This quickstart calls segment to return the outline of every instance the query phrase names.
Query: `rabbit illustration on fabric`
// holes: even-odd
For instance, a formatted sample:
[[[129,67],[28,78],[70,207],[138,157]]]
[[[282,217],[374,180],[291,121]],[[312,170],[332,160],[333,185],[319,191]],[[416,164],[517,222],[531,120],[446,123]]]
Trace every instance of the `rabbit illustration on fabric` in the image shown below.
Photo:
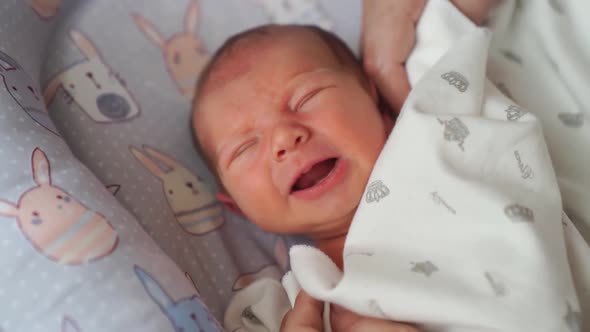
[[[154,175],[160,179],[168,202],[174,213],[176,219],[184,230],[191,234],[200,235],[210,232],[222,226],[224,222],[224,219],[221,206],[212,193],[208,190],[206,185],[199,176],[195,175],[178,162],[167,155],[155,149],[144,146],[143,151],[134,147],[130,147],[130,151],[138,161]]]
[[[56,129],[47,112],[39,91],[37,90],[33,81],[22,67],[6,53],[0,51],[0,73],[6,90],[20,107],[37,123],[54,134],[59,136]]]
[[[106,188],[113,196],[116,196],[120,189],[121,189],[121,185],[117,184],[109,184],[111,185],[107,185]]]
[[[185,272],[185,276],[191,283],[195,289],[196,293],[198,294],[196,295],[200,295],[200,292],[196,284],[193,279],[188,272]]]
[[[111,69],[101,57],[97,49],[85,35],[75,30],[70,30],[69,34],[74,43],[83,54],[85,59],[65,69],[54,77],[45,88],[44,97],[47,106],[51,103],[55,96],[59,87],[63,88],[69,100],[74,101],[94,121],[102,123],[116,122],[130,119],[136,117],[140,112],[139,107],[126,87],[126,83]]]
[[[243,274],[237,278],[233,285],[232,290],[237,291],[242,289],[261,279],[268,278],[277,280],[281,280],[282,277],[288,269],[289,259],[287,245],[283,239],[279,237],[275,243],[274,250],[274,254],[277,264],[266,265],[257,271],[250,273]]]
[[[31,7],[40,18],[45,19],[50,19],[55,16],[60,7],[62,3],[62,0],[28,0],[28,2]]]
[[[148,294],[168,318],[177,332],[200,331],[200,332],[223,331],[219,324],[213,317],[208,310],[205,304],[195,295],[175,301],[165,291],[158,282],[139,266],[134,266],[134,271]]]
[[[48,158],[41,149],[36,148],[32,155],[32,178],[37,185],[23,193],[16,204],[0,199],[0,215],[13,217],[17,218],[19,227],[27,239],[32,243],[36,250],[57,263],[72,265],[85,263],[99,259],[113,253],[119,240],[115,231],[106,219],[100,214],[91,210],[76,200],[68,193],[52,183],[50,164]]]
[[[184,30],[174,34],[168,38],[164,37],[153,24],[143,17],[137,14],[132,14],[132,18],[138,27],[162,52],[168,72],[181,94],[188,97],[192,97],[197,79],[202,70],[209,59],[209,55],[203,43],[195,31],[199,22],[199,7],[197,2],[193,0],[189,0],[189,5],[184,18]]]
[[[257,3],[263,6],[271,22],[279,24],[293,23],[304,24],[314,24],[326,30],[330,30],[332,28],[333,24],[321,7],[320,1],[316,0],[253,0]]]

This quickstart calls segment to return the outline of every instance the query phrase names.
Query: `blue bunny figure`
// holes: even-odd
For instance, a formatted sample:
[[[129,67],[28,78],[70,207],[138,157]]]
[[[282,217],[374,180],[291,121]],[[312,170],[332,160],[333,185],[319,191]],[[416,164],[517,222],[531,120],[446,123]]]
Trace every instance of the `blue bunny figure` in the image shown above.
[[[158,304],[162,311],[168,318],[174,327],[176,332],[219,332],[223,330],[219,324],[211,314],[205,304],[195,295],[175,301],[163,290],[159,283],[148,274],[140,267],[134,265],[134,270],[150,297]]]
[[[3,81],[6,90],[13,98],[16,103],[37,123],[55,135],[60,136],[57,131],[44,105],[42,96],[36,88],[35,84],[31,78],[21,66],[12,58],[7,54],[0,51],[0,85]]]

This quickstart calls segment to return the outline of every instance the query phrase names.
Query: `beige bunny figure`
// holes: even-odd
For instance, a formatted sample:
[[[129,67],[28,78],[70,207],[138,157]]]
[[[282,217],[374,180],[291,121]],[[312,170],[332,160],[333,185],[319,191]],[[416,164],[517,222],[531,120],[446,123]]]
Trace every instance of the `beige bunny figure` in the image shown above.
[[[187,97],[192,97],[194,92],[196,82],[199,75],[209,59],[208,53],[198,35],[194,32],[197,28],[199,17],[199,7],[196,1],[190,0],[188,9],[184,18],[184,31],[179,32],[166,39],[157,29],[153,24],[143,17],[137,14],[132,14],[132,18],[138,27],[162,52],[168,72],[181,94]]]
[[[201,178],[192,173],[182,165],[165,154],[147,146],[143,146],[143,151],[131,146],[130,151],[141,164],[161,180],[166,197],[176,219],[184,230],[191,234],[198,235],[202,235],[217,229],[223,225],[224,219],[221,206],[212,193],[207,189],[206,185]]]
[[[28,0],[29,4],[39,17],[43,19],[51,19],[57,12],[62,4],[62,0]]]
[[[54,77],[45,88],[44,99],[47,106],[51,103],[55,96],[59,87],[63,88],[67,96],[78,105],[93,120],[100,123],[109,122],[116,122],[130,119],[136,117],[140,112],[139,107],[127,89],[126,84],[103,60],[94,44],[81,32],[74,30],[70,30],[69,34],[74,43],[83,54],[85,59],[65,69]]]
[[[236,279],[232,288],[233,291],[238,291],[261,279],[268,278],[274,279],[280,281],[282,277],[287,270],[289,264],[288,249],[283,239],[280,236],[275,243],[274,250],[274,254],[277,264],[267,265],[255,272],[243,274]]]
[[[16,217],[20,228],[25,237],[32,243],[36,250],[42,253],[48,258],[61,264],[79,264],[89,262],[111,254],[116,248],[118,241],[118,236],[107,220],[100,214],[90,210],[62,189],[52,184],[49,160],[42,150],[36,148],[32,155],[32,169],[33,179],[37,186],[30,189],[21,195],[16,205],[0,199],[0,215]]]

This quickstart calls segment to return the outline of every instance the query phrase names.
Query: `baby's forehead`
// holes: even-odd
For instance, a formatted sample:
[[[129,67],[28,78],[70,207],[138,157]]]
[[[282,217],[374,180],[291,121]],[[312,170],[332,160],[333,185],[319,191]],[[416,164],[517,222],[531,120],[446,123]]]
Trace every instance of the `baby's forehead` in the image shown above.
[[[229,45],[225,47],[213,60],[206,78],[202,83],[202,93],[216,89],[225,83],[238,78],[247,73],[255,66],[263,65],[267,67],[282,59],[270,56],[273,51],[291,49],[325,50],[331,54],[331,49],[317,32],[305,26],[280,26],[268,26],[234,37],[228,41]],[[308,61],[313,61],[313,55],[309,55]]]

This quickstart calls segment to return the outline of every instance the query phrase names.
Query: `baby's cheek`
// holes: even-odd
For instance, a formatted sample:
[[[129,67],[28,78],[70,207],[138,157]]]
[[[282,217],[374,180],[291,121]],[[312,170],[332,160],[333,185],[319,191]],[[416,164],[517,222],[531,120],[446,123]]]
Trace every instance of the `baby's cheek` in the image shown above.
[[[248,197],[250,196],[248,190],[242,185],[233,181],[225,179],[222,183],[227,193],[232,200],[236,204],[243,210],[248,204]]]
[[[231,186],[236,197],[240,197],[243,201],[255,200],[259,199],[264,195],[263,186],[258,178],[255,174],[249,173],[244,173],[237,179],[233,182]]]
[[[265,215],[271,212],[276,204],[276,198],[271,195],[266,195],[262,188],[251,187],[249,188],[241,188],[239,193],[234,198],[237,204],[244,213],[257,220],[260,219],[261,215]]]

